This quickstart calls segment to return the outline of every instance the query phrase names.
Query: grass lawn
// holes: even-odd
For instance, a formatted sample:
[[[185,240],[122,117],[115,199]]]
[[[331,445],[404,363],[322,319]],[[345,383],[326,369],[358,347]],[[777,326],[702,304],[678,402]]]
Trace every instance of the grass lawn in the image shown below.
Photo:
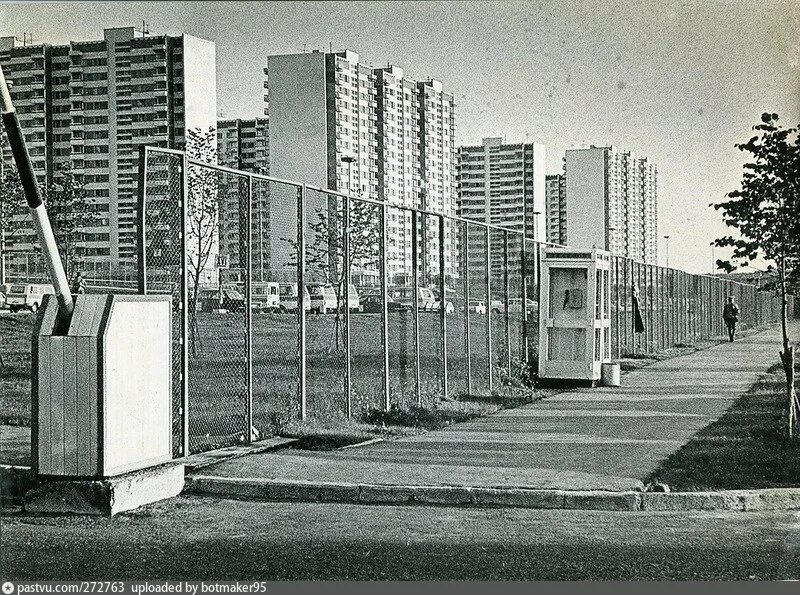
[[[719,419],[702,430],[689,442],[665,461],[649,478],[651,482],[666,483],[673,490],[683,491],[702,490],[751,489],[797,486],[800,481],[800,442],[790,443],[785,437],[785,378],[781,366],[777,363]],[[800,372],[800,362],[795,366]]]
[[[30,425],[31,406],[30,391],[30,368],[31,334],[34,316],[27,314],[15,315],[0,313],[0,423],[7,425]]]

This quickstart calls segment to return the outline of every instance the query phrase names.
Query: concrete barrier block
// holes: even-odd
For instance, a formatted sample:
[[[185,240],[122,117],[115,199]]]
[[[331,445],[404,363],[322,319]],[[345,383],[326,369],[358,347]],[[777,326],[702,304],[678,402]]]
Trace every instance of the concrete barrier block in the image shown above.
[[[598,491],[578,492],[566,491],[564,494],[564,509],[571,509],[595,510],[616,511],[632,511],[639,510],[640,506],[639,494],[634,492],[606,492]]]
[[[472,488],[473,501],[476,505],[487,506],[504,506],[543,509],[561,509],[564,504],[564,492],[549,490],[509,489],[483,488]]]
[[[413,501],[428,504],[445,504],[449,505],[472,504],[471,488],[452,486],[420,486],[418,487],[413,487]]]
[[[113,477],[94,480],[41,479],[37,481],[36,485],[25,494],[24,503],[24,511],[32,513],[101,515],[109,516],[178,495],[184,489],[184,468],[182,464],[167,464],[156,467],[139,470]]]
[[[359,501],[365,503],[407,503],[413,499],[413,488],[402,486],[374,485],[359,485]]]

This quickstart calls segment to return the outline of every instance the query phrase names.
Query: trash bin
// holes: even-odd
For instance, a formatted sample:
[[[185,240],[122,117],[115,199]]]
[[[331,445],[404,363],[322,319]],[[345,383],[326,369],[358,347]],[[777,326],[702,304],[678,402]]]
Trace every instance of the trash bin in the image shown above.
[[[621,385],[620,377],[621,375],[621,371],[620,364],[616,362],[604,362],[601,366],[601,382],[603,386],[617,387]]]

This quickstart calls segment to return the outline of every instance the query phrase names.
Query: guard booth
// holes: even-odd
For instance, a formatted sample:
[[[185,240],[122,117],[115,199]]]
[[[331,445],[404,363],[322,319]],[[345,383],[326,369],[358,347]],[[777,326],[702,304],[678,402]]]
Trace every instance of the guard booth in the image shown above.
[[[544,252],[542,263],[540,301],[542,317],[539,329],[539,361],[538,370],[540,379],[555,383],[562,381],[584,383],[594,387],[600,379],[602,363],[610,360],[611,351],[610,338],[610,253],[597,249],[583,251],[564,248],[547,248]]]

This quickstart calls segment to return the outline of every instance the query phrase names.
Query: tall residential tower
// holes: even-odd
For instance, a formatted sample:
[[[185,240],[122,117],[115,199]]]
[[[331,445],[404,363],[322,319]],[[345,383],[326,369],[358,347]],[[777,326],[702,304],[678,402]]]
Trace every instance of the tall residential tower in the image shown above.
[[[496,225],[525,234],[529,239],[545,241],[545,177],[546,155],[545,147],[537,143],[505,143],[502,138],[485,138],[481,145],[459,147],[458,156],[458,177],[459,213],[461,217]],[[484,251],[485,234],[480,230],[470,226],[467,240],[469,244],[470,268],[474,276],[480,277]],[[491,238],[492,268],[496,274],[501,269],[503,261],[503,238],[495,233]],[[517,234],[510,234],[509,239],[509,260],[512,267],[519,258],[521,243]]]
[[[613,253],[648,263],[657,264],[657,168],[648,158],[638,158],[613,146],[601,147],[592,146],[588,148],[567,150],[565,160],[566,190],[566,219],[568,244],[572,247],[586,249],[594,246],[607,249]]]
[[[454,95],[445,92],[437,80],[415,81],[406,77],[402,69],[394,66],[378,68],[363,64],[356,52],[345,51],[330,53],[316,52],[268,57],[268,111],[270,123],[270,175],[300,181],[319,187],[362,196],[399,206],[416,207],[447,215],[456,215],[456,159],[454,143]],[[389,208],[387,227],[390,240],[387,253],[390,282],[396,282],[409,274],[412,251],[411,213]],[[284,268],[291,260],[289,239],[296,235],[295,205],[289,201],[271,201],[272,259],[275,266]],[[419,234],[423,264],[432,279],[439,274],[439,227],[426,224],[420,226]],[[455,257],[455,235],[449,223],[445,227],[445,275],[457,276]]]
[[[57,182],[60,169],[69,165],[82,182],[97,214],[92,226],[83,230],[83,239],[79,244],[79,257],[87,270],[116,270],[135,266],[136,255],[138,160],[139,147],[143,145],[184,148],[187,128],[199,128],[206,131],[216,126],[216,90],[215,43],[191,36],[143,35],[131,27],[105,29],[103,40],[74,42],[64,45],[46,44],[19,46],[13,37],[0,38],[0,63],[7,78],[12,84],[12,98],[17,108],[36,172],[42,184]],[[33,233],[11,240],[11,251],[32,252]],[[10,154],[3,155],[4,165],[10,165]]]

